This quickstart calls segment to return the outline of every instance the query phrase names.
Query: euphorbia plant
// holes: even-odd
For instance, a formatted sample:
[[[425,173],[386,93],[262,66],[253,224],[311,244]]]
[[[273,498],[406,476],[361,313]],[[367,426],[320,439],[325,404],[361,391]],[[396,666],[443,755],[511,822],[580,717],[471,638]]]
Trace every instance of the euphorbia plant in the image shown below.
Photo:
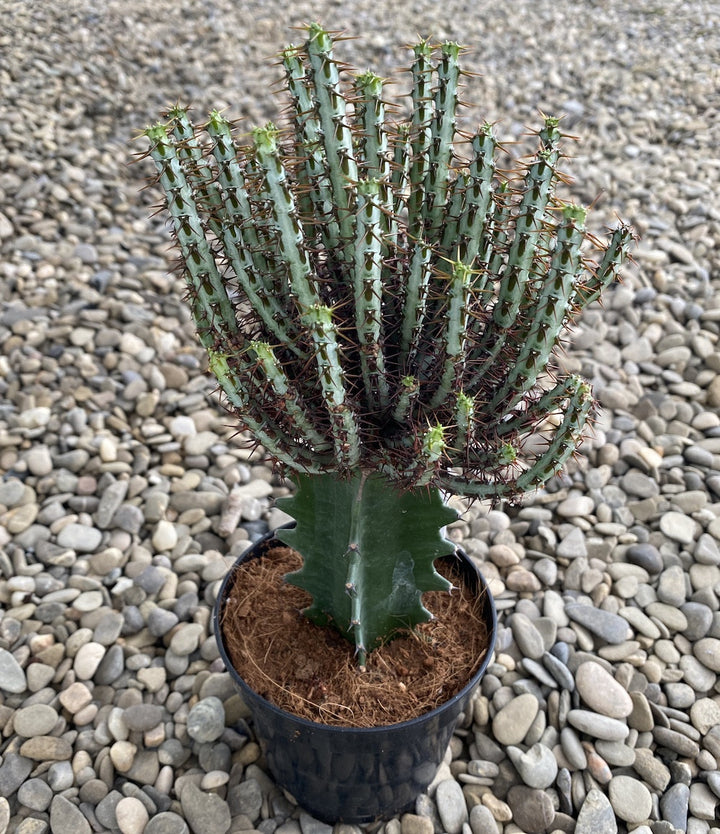
[[[413,47],[411,113],[407,120],[389,118],[383,79],[367,71],[343,83],[330,32],[313,23],[302,46],[288,46],[281,54],[290,98],[288,125],[256,127],[246,145],[239,145],[230,123],[216,111],[202,128],[195,128],[183,107],[170,110],[165,121],[146,130],[177,240],[192,314],[211,367],[240,422],[282,470],[296,480],[297,492],[281,504],[298,524],[277,535],[303,556],[303,567],[286,578],[313,595],[307,615],[321,624],[330,623],[355,643],[361,666],[368,651],[401,629],[429,619],[421,594],[450,586],[434,569],[434,559],[453,551],[440,530],[457,515],[443,503],[440,491],[491,499],[510,498],[540,485],[556,474],[576,448],[594,404],[589,385],[578,376],[561,376],[550,361],[564,327],[612,281],[633,237],[622,223],[602,246],[585,233],[586,210],[557,197],[562,136],[557,118],[544,118],[535,155],[509,172],[497,167],[498,145],[491,124],[482,124],[472,136],[456,130],[461,48],[453,42],[434,48],[425,40]],[[600,254],[591,262],[583,245],[590,239]],[[545,444],[527,443],[540,432]]]

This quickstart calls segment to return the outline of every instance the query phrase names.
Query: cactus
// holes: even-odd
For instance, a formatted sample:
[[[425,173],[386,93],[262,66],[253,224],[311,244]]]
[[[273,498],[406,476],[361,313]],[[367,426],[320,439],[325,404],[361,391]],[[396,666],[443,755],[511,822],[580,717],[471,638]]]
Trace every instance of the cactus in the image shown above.
[[[284,504],[298,526],[279,535],[303,555],[304,567],[288,578],[314,596],[308,615],[332,624],[355,642],[362,665],[366,652],[398,630],[428,619],[420,594],[446,584],[433,569],[433,560],[452,549],[437,531],[454,516],[441,503],[439,490],[492,500],[509,499],[554,476],[576,449],[594,404],[589,385],[577,376],[562,377],[551,361],[563,329],[614,280],[634,238],[631,229],[620,223],[603,245],[585,231],[586,210],[557,197],[563,138],[557,118],[544,117],[533,158],[509,172],[496,165],[499,146],[491,124],[482,124],[472,136],[457,134],[456,119],[462,73],[458,44],[421,42],[413,48],[411,113],[405,122],[386,119],[385,81],[368,71],[343,84],[330,31],[311,23],[304,45],[287,47],[281,54],[290,103],[284,127],[268,124],[252,131],[250,144],[238,145],[232,125],[216,111],[203,128],[192,125],[187,110],[176,106],[145,132],[180,252],[191,310],[211,367],[240,422],[282,470],[297,479],[298,493]],[[525,450],[528,437],[542,431],[546,447]],[[600,254],[592,261],[585,247],[589,241]]]

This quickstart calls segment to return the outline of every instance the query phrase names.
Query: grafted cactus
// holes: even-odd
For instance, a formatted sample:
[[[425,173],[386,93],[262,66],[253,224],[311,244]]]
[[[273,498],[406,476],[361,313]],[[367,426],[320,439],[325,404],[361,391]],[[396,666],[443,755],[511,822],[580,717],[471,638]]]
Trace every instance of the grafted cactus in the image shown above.
[[[562,467],[577,446],[594,403],[588,383],[576,376],[562,377],[550,361],[564,327],[614,279],[633,239],[630,229],[621,223],[603,246],[586,234],[584,209],[557,197],[562,136],[557,118],[544,118],[535,156],[510,172],[497,167],[498,143],[487,122],[470,137],[456,132],[461,48],[452,42],[433,48],[426,40],[413,47],[411,113],[406,122],[387,119],[383,80],[369,71],[344,84],[330,32],[312,23],[305,43],[281,52],[290,102],[286,125],[255,128],[248,145],[238,145],[231,125],[216,111],[202,129],[191,124],[187,110],[176,107],[146,132],[181,254],[192,312],[211,367],[241,423],[284,472],[294,473],[300,489],[284,506],[297,518],[297,530],[280,534],[304,555],[304,568],[289,579],[312,593],[315,601],[308,614],[354,637],[360,656],[400,626],[412,626],[428,616],[420,601],[421,592],[446,585],[433,570],[433,559],[453,549],[436,531],[452,517],[437,497],[437,489],[483,498],[507,499],[544,483]],[[436,536],[402,523],[406,544],[384,548],[373,526],[401,516],[433,519]],[[583,246],[589,240],[600,254],[592,261]],[[527,442],[541,433],[546,444]],[[397,592],[410,581],[412,593]]]

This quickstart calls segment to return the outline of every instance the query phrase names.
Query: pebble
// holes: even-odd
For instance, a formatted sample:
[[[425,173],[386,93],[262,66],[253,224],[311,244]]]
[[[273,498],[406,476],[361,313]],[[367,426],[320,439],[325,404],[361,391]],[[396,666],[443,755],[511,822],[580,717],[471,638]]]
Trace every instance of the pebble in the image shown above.
[[[571,619],[609,643],[618,644],[630,639],[632,635],[627,622],[617,614],[580,603],[570,603],[565,605],[565,611]]]
[[[539,704],[535,696],[530,693],[524,693],[513,699],[496,714],[492,722],[492,729],[494,737],[503,745],[516,745],[521,743],[527,734],[539,710]]]
[[[190,827],[195,834],[225,834],[231,826],[231,817],[228,805],[218,794],[203,792],[190,781],[183,788],[180,799],[183,813]]]
[[[683,831],[687,830],[687,825],[690,791],[689,786],[682,783],[675,783],[668,788],[662,795],[659,801],[659,805],[662,818],[670,823],[678,830]]]
[[[443,829],[448,834],[459,834],[463,830],[463,826],[468,820],[468,811],[464,795],[459,783],[452,779],[442,780],[437,786],[435,799]]]
[[[50,827],[53,834],[91,834],[91,826],[79,808],[67,798],[61,795],[56,795],[53,799],[50,808]]]
[[[129,796],[121,799],[118,803],[115,809],[115,814],[117,822],[117,826],[122,834],[142,834],[146,827],[149,820],[149,815],[147,809],[140,800],[134,797]]]
[[[102,540],[102,532],[96,528],[76,523],[69,523],[61,529],[57,537],[57,542],[59,546],[69,548],[84,553],[91,553],[98,549]]]
[[[187,731],[189,736],[196,741],[202,743],[212,742],[220,738],[225,729],[225,712],[222,701],[217,697],[211,696],[197,702],[191,709],[187,719]]]
[[[576,729],[595,738],[611,741],[622,741],[628,736],[629,730],[626,724],[619,720],[587,710],[579,709],[572,709],[568,712],[567,719]]]
[[[579,812],[575,829],[575,834],[617,834],[618,830],[614,809],[606,795],[595,787],[587,792]]]
[[[18,694],[24,692],[27,687],[27,681],[25,673],[20,665],[10,652],[3,648],[0,648],[0,689],[8,693]]]
[[[614,812],[621,819],[632,824],[637,824],[649,819],[652,809],[652,797],[647,787],[640,781],[629,776],[618,775],[612,778],[608,787],[608,796]]]
[[[579,665],[575,675],[575,682],[578,692],[585,703],[594,711],[613,718],[620,719],[626,718],[632,712],[633,704],[629,694],[601,665],[593,661],[588,661]]]
[[[526,752],[516,747],[509,746],[506,752],[519,774],[524,784],[532,788],[541,789],[548,788],[555,780],[558,770],[557,762],[551,750],[543,744],[535,743]]]
[[[544,834],[549,828],[554,818],[555,813],[551,798],[545,791],[537,790],[521,785],[514,785],[508,792],[508,803],[512,811],[513,820],[520,829],[528,834]]]
[[[18,736],[29,738],[35,735],[47,735],[52,731],[58,720],[58,712],[52,707],[46,704],[36,703],[17,710],[13,717],[13,727]]]

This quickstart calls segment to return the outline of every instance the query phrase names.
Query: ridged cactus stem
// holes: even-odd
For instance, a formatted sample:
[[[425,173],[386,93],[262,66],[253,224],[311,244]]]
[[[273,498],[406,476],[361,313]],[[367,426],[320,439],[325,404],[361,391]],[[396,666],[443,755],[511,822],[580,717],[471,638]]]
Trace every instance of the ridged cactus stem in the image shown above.
[[[291,46],[284,50],[281,57],[285,70],[289,93],[292,99],[296,151],[303,163],[298,169],[300,211],[306,223],[311,223],[315,234],[328,252],[339,246],[340,232],[334,209],[332,188],[326,163],[322,139],[322,128],[318,118],[307,71],[300,55],[300,47]]]
[[[251,371],[247,368],[231,366],[229,355],[210,350],[208,356],[210,369],[217,379],[230,404],[243,414],[243,423],[246,429],[251,432],[256,441],[265,447],[266,451],[283,464],[295,470],[300,469],[309,474],[320,474],[326,470],[332,459],[328,456],[323,456],[311,450],[284,443],[285,433],[275,421],[271,420],[265,412],[255,414],[258,398],[256,392],[246,390]]]
[[[465,209],[457,224],[457,237],[460,242],[459,251],[455,256],[471,267],[481,252],[483,241],[489,231],[488,224],[492,202],[492,186],[495,175],[494,155],[497,147],[491,125],[485,122],[472,140],[473,156],[469,170],[469,183],[465,192]],[[444,248],[448,248],[449,243],[443,239]],[[455,253],[449,252],[451,256]]]
[[[456,452],[467,457],[469,453],[469,449],[473,439],[473,425],[475,413],[475,403],[474,398],[467,395],[461,390],[457,396],[455,411],[455,425],[456,423],[454,446]]]
[[[229,341],[238,333],[238,324],[226,288],[215,263],[198,210],[193,193],[175,149],[162,124],[147,129],[146,134],[151,144],[150,154],[156,164],[161,184],[167,194],[168,210],[172,218],[176,236],[187,270],[190,294],[190,301],[201,341],[206,348],[212,347],[218,339]]]
[[[581,299],[581,304],[583,308],[597,300],[605,289],[617,278],[619,266],[627,259],[630,247],[635,239],[635,235],[629,226],[621,224],[614,230],[609,244],[605,250],[601,261],[596,270],[590,272],[590,276],[585,286],[580,293]]]
[[[423,224],[424,184],[429,166],[429,157],[432,139],[433,99],[433,67],[431,61],[432,49],[427,41],[422,41],[414,47],[415,60],[412,67],[413,84],[412,89],[412,106],[413,104],[410,166],[408,175],[410,192],[407,203],[408,228],[422,230]]]
[[[403,302],[403,314],[401,328],[400,361],[403,367],[408,368],[413,367],[424,325],[428,290],[432,274],[431,257],[432,251],[428,245],[418,241],[414,248],[409,267]]]
[[[273,206],[272,220],[277,236],[277,243],[284,262],[287,266],[291,293],[302,317],[307,310],[320,303],[320,300],[304,239],[302,228],[297,214],[294,197],[288,183],[288,176],[280,157],[277,142],[278,132],[274,125],[269,124],[262,128],[256,128],[253,132],[257,160],[264,172],[263,187],[266,196]]]
[[[383,231],[381,223],[382,211],[379,203],[381,183],[376,178],[357,182],[357,205],[354,280],[356,325],[359,345],[361,366],[367,400],[370,405],[384,412],[388,407],[389,389],[386,377],[383,341],[382,309],[383,297],[382,268]]]
[[[277,531],[279,539],[303,555],[302,569],[286,577],[289,583],[305,589],[314,599],[305,614],[320,625],[332,622],[355,646],[362,666],[366,653],[397,632],[428,620],[431,616],[422,603],[422,593],[432,590],[448,590],[451,585],[434,570],[434,560],[453,551],[453,545],[442,537],[441,529],[458,515],[445,505],[435,489],[402,491],[377,473],[357,473],[353,478],[339,481],[331,475],[317,478],[298,476],[296,495],[278,500],[278,505],[296,519],[296,528]]]
[[[348,120],[346,101],[340,87],[338,66],[332,55],[332,40],[328,32],[316,24],[311,24],[306,49],[312,71],[311,75],[325,156],[325,160],[332,189],[333,202],[340,231],[341,258],[352,259],[352,242],[354,238],[353,206],[350,198],[352,193],[347,185],[358,180],[358,171],[353,148],[353,136]]]
[[[528,332],[522,336],[520,350],[511,370],[486,409],[491,413],[502,404],[507,411],[514,408],[526,391],[533,387],[546,366],[553,348],[571,309],[571,299],[575,292],[575,282],[583,267],[580,249],[584,237],[586,212],[583,208],[569,204],[562,209],[563,219],[557,230],[557,239],[547,275],[543,279],[534,310],[528,313],[530,324]]]
[[[468,310],[469,293],[473,277],[472,269],[461,262],[450,263],[452,270],[447,279],[447,288],[444,295],[447,299],[444,329],[438,341],[442,346],[445,354],[439,384],[430,402],[430,408],[435,409],[446,400],[452,391],[456,389],[456,381],[463,377],[466,352],[466,342],[469,317]]]
[[[250,354],[254,354],[266,380],[271,387],[278,401],[281,402],[288,418],[296,426],[298,439],[303,440],[317,451],[329,451],[332,447],[326,437],[316,429],[305,407],[298,401],[296,393],[281,364],[278,360],[273,347],[268,343],[256,340],[249,343]]]
[[[357,76],[355,81],[356,99],[355,104],[356,116],[360,129],[357,157],[361,177],[368,179],[388,180],[390,169],[388,155],[388,138],[385,123],[385,107],[382,98],[384,80],[370,71]]]
[[[557,177],[556,165],[559,157],[558,142],[560,138],[556,119],[547,118],[545,129],[541,134],[542,147],[526,175],[524,192],[515,224],[515,237],[511,245],[505,270],[501,278],[500,295],[494,310],[494,321],[497,327],[503,330],[513,326],[524,298],[525,288],[531,274],[537,243],[546,225],[546,210],[552,195],[553,185]]]
[[[397,403],[392,415],[393,419],[399,424],[403,424],[407,420],[414,405],[417,400],[419,391],[419,386],[417,380],[414,376],[405,376],[401,382],[401,388]]]
[[[579,377],[571,377],[568,386],[569,399],[563,419],[557,427],[547,447],[531,464],[515,478],[505,477],[500,483],[496,480],[486,480],[480,475],[475,479],[451,476],[439,478],[442,487],[452,492],[457,492],[478,498],[489,498],[498,499],[539,487],[560,471],[577,447],[593,404],[593,400],[589,385]]]
[[[226,258],[234,273],[253,310],[277,341],[286,345],[299,356],[302,352],[287,327],[287,315],[276,297],[269,264],[261,254],[256,232],[251,222],[252,210],[245,186],[245,179],[237,159],[237,150],[233,143],[228,122],[214,110],[207,126],[208,135],[214,140],[212,152],[218,164],[217,180],[222,192],[223,221],[216,233],[221,240]]]
[[[424,217],[428,239],[433,239],[440,236],[443,227],[453,152],[453,141],[455,136],[460,70],[458,61],[461,49],[459,43],[445,42],[441,48],[442,58],[437,68],[438,86],[435,95],[435,111],[431,133],[431,141],[425,185]]]
[[[339,353],[337,329],[332,320],[332,309],[322,305],[316,305],[308,311],[304,317],[311,331],[315,346],[319,380],[324,402],[332,424],[332,436],[338,464],[349,469],[354,469],[359,461],[361,449],[359,432],[356,420],[348,400]]]
[[[196,200],[206,202],[209,216],[209,226],[211,231],[217,235],[220,227],[216,212],[221,203],[221,198],[210,167],[197,140],[194,126],[189,117],[187,109],[177,106],[168,111],[177,154],[183,168],[188,174],[188,180],[193,186],[196,193]]]

